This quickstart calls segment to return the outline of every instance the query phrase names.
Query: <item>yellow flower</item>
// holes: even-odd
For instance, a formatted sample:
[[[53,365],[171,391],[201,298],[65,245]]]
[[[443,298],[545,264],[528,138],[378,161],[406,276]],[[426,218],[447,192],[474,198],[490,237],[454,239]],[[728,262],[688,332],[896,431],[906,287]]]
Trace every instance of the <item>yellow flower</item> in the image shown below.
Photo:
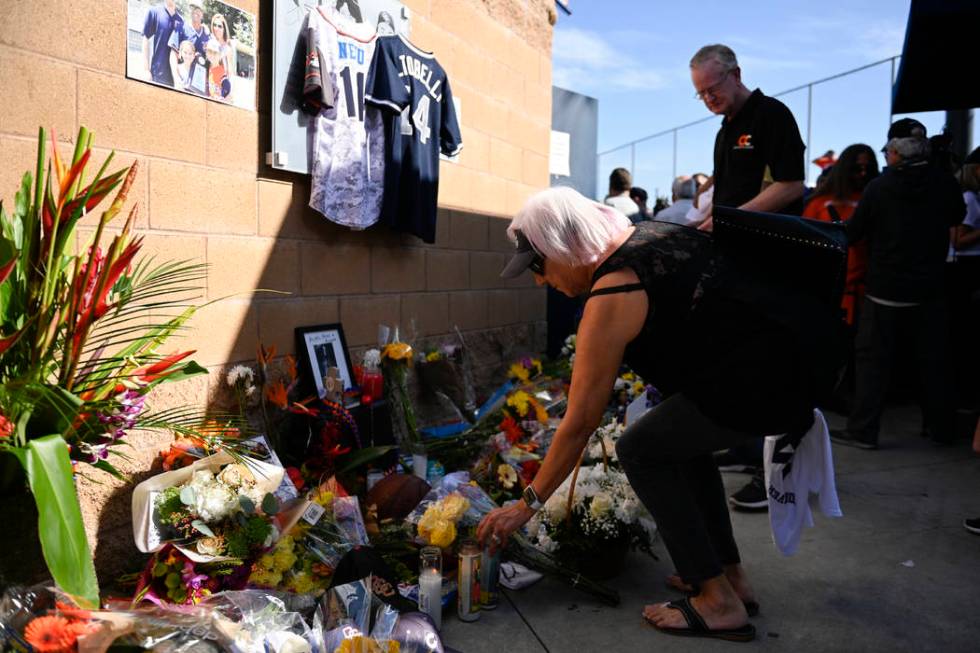
[[[267,553],[262,556],[258,561],[258,567],[264,570],[270,571],[274,568],[275,564],[275,559],[273,554]]]
[[[513,467],[509,464],[503,463],[498,466],[497,473],[498,480],[505,489],[512,489],[517,481],[517,474]]]
[[[529,377],[529,371],[525,368],[523,364],[519,362],[514,362],[509,369],[509,376],[524,382],[528,381]]]
[[[282,574],[280,573],[261,568],[253,569],[248,583],[268,588],[275,588],[279,586],[282,581]]]
[[[638,381],[634,383],[633,388],[632,388],[634,395],[639,395],[643,393],[645,388],[643,381]]]
[[[400,644],[395,640],[388,640],[378,641],[372,638],[358,635],[352,638],[343,640],[338,648],[334,649],[334,653],[400,653]]]
[[[280,573],[285,572],[292,568],[296,561],[297,557],[293,552],[291,542],[289,548],[277,548],[274,554],[274,570]]]
[[[523,417],[527,415],[531,398],[527,393],[522,390],[518,390],[507,399],[507,405],[515,409],[519,416]]]
[[[532,399],[531,402],[534,408],[537,421],[543,424],[547,424],[549,420],[549,416],[546,409],[538,402]]]
[[[418,524],[418,533],[429,544],[445,548],[452,544],[456,536],[456,530],[454,522],[444,517],[438,505],[433,503],[424,513]]]
[[[299,594],[308,594],[312,593],[319,588],[316,582],[309,575],[303,572],[292,575],[287,584],[287,588],[292,591]]]
[[[439,502],[441,516],[446,519],[451,521],[456,522],[466,513],[470,506],[469,500],[459,494],[454,492]]]
[[[402,342],[395,342],[385,346],[382,351],[382,359],[387,358],[393,360],[410,360],[413,354],[412,347],[406,343]]]
[[[442,354],[437,350],[427,353],[425,360],[428,362],[433,362],[438,361],[442,359]]]
[[[628,381],[633,381],[635,378],[635,374],[632,372],[625,372],[621,377],[623,380]]]
[[[328,507],[332,504],[333,498],[333,493],[329,491],[319,493],[313,497],[313,501],[323,507]]]

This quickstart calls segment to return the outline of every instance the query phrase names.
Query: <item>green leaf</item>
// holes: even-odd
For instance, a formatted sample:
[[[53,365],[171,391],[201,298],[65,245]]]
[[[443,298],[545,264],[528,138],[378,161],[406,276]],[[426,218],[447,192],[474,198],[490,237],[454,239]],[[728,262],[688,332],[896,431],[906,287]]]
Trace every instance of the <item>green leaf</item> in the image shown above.
[[[73,480],[67,445],[60,435],[51,435],[29,441],[27,448],[18,455],[25,467],[39,513],[38,533],[47,566],[58,586],[75,600],[82,608],[95,609],[99,604],[99,591],[91,552],[89,548]]]
[[[53,385],[44,385],[38,394],[29,426],[29,433],[65,433],[69,432],[84,402],[71,392],[59,386]]]
[[[154,566],[152,572],[152,577],[158,578],[164,576],[169,571],[169,566],[161,562],[157,562]]]
[[[191,524],[193,528],[206,536],[211,537],[215,537],[215,534],[205,522],[201,520],[193,520]]]
[[[394,446],[381,446],[379,447],[367,447],[350,452],[344,459],[344,465],[336,472],[339,474],[345,473],[383,456],[396,447]]]
[[[184,486],[180,491],[180,499],[182,504],[186,506],[193,506],[195,503],[196,496],[193,488],[189,486]]]
[[[263,512],[267,515],[276,515],[279,511],[279,502],[273,494],[268,493],[263,497],[261,505]]]
[[[96,468],[109,474],[116,478],[125,482],[129,482],[131,479],[118,470],[116,467],[104,460],[100,460],[95,463],[91,463],[91,466]],[[116,453],[115,451],[110,453]]]
[[[168,574],[164,581],[166,586],[171,589],[175,589],[179,586],[181,582],[181,578],[179,574],[175,572],[171,572],[173,573]]]
[[[239,499],[239,503],[244,513],[248,515],[251,515],[255,513],[255,505],[253,501],[248,497],[240,494]]]

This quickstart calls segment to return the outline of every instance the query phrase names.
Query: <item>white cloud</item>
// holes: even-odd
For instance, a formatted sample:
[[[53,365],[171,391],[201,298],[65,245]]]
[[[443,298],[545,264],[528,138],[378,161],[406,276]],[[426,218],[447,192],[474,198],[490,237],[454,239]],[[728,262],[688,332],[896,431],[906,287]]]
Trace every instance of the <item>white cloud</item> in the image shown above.
[[[557,29],[554,34],[553,49],[553,81],[556,86],[581,90],[595,88],[627,90],[651,90],[665,87],[668,82],[667,76],[629,55],[636,48],[615,46],[598,33],[571,27]]]

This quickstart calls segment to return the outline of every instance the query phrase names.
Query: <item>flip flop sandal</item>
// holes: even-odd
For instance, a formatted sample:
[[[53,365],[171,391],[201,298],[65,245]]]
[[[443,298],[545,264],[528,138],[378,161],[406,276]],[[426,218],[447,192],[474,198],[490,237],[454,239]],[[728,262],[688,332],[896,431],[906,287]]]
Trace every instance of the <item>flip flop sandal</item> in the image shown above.
[[[697,596],[700,592],[700,588],[696,585],[692,586],[692,589],[689,591],[665,581],[665,585],[669,590],[678,591],[686,594],[690,597]],[[754,617],[758,616],[760,609],[759,602],[752,600],[742,602],[749,617]]]
[[[659,631],[668,634],[678,636],[712,638],[735,642],[749,642],[755,638],[756,630],[753,625],[747,624],[741,627],[732,629],[710,629],[701,616],[692,606],[689,598],[668,602],[667,607],[678,610],[682,613],[689,628],[665,627],[658,626],[644,616],[644,618],[648,623]]]

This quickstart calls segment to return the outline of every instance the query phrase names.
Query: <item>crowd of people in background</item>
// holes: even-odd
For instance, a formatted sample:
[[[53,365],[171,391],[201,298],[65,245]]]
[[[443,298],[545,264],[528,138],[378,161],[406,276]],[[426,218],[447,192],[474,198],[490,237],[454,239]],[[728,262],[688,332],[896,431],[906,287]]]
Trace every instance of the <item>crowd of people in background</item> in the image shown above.
[[[712,204],[794,215],[845,225],[850,243],[842,311],[849,335],[846,372],[828,408],[848,416],[846,428],[830,432],[834,442],[867,450],[878,449],[881,418],[893,376],[915,364],[922,410],[922,435],[939,445],[949,444],[965,431],[973,433],[980,404],[980,386],[977,373],[980,357],[971,337],[980,332],[980,147],[959,162],[951,150],[947,134],[929,137],[923,124],[908,117],[891,124],[882,152],[887,166],[880,168],[876,150],[863,142],[849,145],[837,156],[831,151],[813,161],[823,169],[814,187],[804,187],[803,144],[791,113],[779,101],[744,86],[734,53],[723,45],[704,47],[691,62],[692,78],[699,100],[724,119],[715,141],[714,175],[695,174],[678,176],[672,184],[670,201],[656,197],[653,209],[647,209],[648,193],[632,184],[630,171],[618,167],[611,173],[606,204],[622,212],[634,223],[647,220],[670,222],[710,231]],[[734,508],[766,510],[768,503],[762,473],[762,443],[753,443],[716,454],[720,470],[756,472],[749,483],[729,499]],[[969,531],[980,534],[980,518],[963,522]]]

